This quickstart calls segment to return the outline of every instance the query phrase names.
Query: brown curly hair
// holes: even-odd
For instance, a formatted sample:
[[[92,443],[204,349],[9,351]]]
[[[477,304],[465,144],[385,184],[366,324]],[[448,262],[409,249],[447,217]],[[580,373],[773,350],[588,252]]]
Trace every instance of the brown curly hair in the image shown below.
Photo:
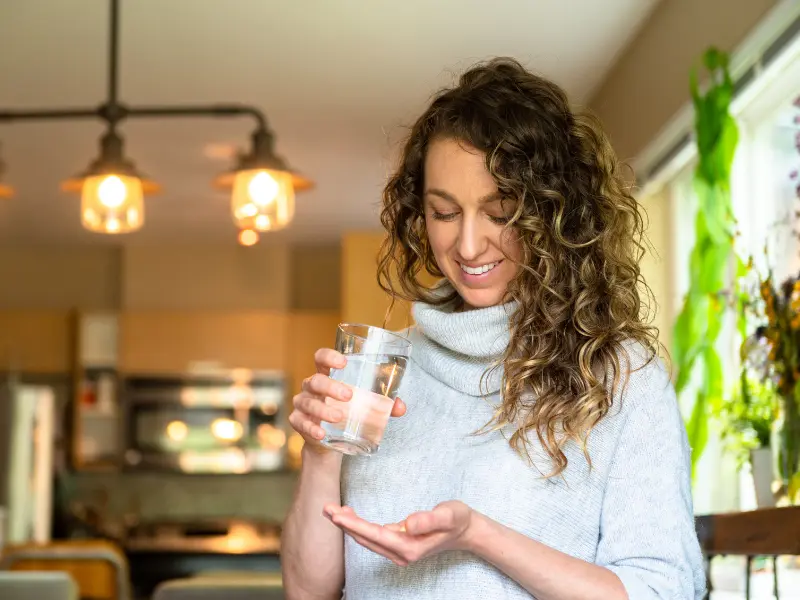
[[[624,180],[612,147],[593,116],[572,112],[566,94],[553,83],[529,72],[513,59],[495,59],[466,71],[455,87],[441,91],[411,129],[397,169],[384,188],[381,221],[388,233],[379,256],[378,282],[392,297],[441,305],[457,299],[455,294],[445,297],[419,282],[423,270],[436,277],[443,277],[427,241],[423,203],[423,183],[426,148],[435,139],[450,138],[462,141],[485,153],[486,166],[503,197],[516,201],[516,209],[508,225],[519,237],[522,250],[518,273],[507,289],[507,300],[518,304],[510,320],[510,344],[498,363],[503,367],[502,402],[488,428],[497,429],[513,423],[516,429],[510,440],[512,447],[530,459],[528,434],[534,432],[554,465],[548,477],[559,474],[568,466],[564,448],[569,439],[579,443],[589,461],[586,443],[591,430],[607,413],[623,378],[627,381],[626,349],[631,341],[645,348],[648,362],[659,354],[658,331],[648,323],[651,293],[641,277],[639,262],[645,250],[643,213]]]

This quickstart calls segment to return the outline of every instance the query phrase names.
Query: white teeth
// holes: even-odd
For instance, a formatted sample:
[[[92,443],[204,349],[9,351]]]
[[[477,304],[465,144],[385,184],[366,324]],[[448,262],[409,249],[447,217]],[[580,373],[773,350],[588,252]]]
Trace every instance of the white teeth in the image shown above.
[[[499,261],[473,268],[464,265],[459,263],[462,270],[468,274],[477,275],[485,273],[492,269],[499,264]]]

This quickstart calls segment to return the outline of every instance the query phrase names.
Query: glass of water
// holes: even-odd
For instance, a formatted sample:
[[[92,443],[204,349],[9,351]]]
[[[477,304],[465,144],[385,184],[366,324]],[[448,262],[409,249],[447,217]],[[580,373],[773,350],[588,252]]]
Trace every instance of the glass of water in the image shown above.
[[[367,455],[375,453],[378,449],[391,413],[397,393],[408,362],[412,346],[409,340],[395,333],[376,327],[358,324],[340,324],[337,329],[335,349],[346,356],[347,364],[343,369],[331,369],[330,377],[351,387],[353,394],[349,401],[343,403],[328,397],[325,403],[343,413],[343,419],[336,423],[321,422],[325,434],[321,443],[344,454],[357,455]]]

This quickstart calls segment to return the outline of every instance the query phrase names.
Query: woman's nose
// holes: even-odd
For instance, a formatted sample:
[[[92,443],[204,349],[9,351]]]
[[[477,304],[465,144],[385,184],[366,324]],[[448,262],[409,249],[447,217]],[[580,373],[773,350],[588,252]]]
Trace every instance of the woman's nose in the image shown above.
[[[473,261],[480,257],[482,253],[486,250],[487,242],[487,238],[477,218],[464,216],[461,221],[457,250],[461,258],[466,261]]]

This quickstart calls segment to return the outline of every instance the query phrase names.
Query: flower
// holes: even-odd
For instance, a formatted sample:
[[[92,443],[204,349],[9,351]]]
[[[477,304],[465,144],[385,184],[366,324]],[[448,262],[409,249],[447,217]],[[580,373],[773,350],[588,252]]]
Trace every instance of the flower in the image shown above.
[[[800,276],[788,278],[778,285],[774,281],[771,271],[765,278],[759,277],[758,285],[760,305],[751,305],[747,307],[761,322],[754,335],[744,340],[740,351],[743,358],[743,368],[750,372],[781,395],[787,397],[793,394],[793,390],[800,385]]]

